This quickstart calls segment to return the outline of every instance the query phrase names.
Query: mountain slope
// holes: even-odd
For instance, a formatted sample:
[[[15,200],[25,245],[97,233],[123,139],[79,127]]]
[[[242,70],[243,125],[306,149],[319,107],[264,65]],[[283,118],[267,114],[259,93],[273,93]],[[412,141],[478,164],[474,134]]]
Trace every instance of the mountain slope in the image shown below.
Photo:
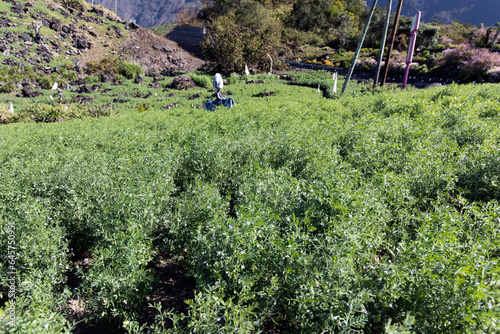
[[[496,22],[500,21],[500,1],[496,0],[408,0],[403,1],[402,14],[408,16],[414,16],[418,10],[422,12],[422,18],[424,22],[429,22],[435,19],[443,21],[445,23],[450,23],[456,20],[465,23],[476,25],[483,23],[487,26],[493,26]],[[387,0],[382,0],[378,2],[378,6],[387,6]],[[393,12],[394,12],[399,0],[393,0]],[[374,0],[367,0],[367,5],[371,6]]]
[[[143,27],[150,27],[170,23],[175,21],[177,13],[182,10],[193,6],[197,6],[199,2],[194,0],[122,0],[118,1],[112,0],[85,0],[89,3],[96,5],[102,5],[107,8],[114,11],[116,5],[116,11],[119,17],[128,22],[134,22]]]

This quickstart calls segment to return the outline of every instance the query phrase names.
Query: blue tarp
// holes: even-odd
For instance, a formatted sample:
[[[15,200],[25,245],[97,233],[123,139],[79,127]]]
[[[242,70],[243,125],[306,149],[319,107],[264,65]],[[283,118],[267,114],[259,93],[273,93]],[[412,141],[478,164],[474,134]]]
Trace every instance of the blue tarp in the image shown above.
[[[218,106],[223,105],[229,108],[230,108],[235,105],[235,100],[234,102],[233,98],[224,98],[218,100],[208,101],[205,105],[205,109],[212,111]]]

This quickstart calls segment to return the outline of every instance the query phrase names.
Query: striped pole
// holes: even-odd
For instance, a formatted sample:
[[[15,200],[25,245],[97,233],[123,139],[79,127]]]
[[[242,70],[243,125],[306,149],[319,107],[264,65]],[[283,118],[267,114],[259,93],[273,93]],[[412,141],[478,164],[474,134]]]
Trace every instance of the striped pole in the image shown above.
[[[403,88],[405,88],[406,87],[411,63],[412,62],[415,46],[416,41],[416,37],[419,27],[421,15],[421,11],[418,11],[417,15],[414,16],[412,22],[412,27],[411,32],[410,43],[406,60],[406,66],[403,84]]]

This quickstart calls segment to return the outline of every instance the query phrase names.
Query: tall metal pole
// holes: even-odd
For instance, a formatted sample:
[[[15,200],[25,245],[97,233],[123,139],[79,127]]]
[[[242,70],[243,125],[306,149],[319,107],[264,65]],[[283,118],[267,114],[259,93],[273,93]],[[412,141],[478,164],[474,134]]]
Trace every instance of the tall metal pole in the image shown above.
[[[118,15],[117,10],[117,0],[115,0],[115,14]]]
[[[353,59],[347,76],[344,83],[342,90],[342,94],[344,93],[347,87],[351,77],[354,69],[362,46],[367,33],[368,28],[370,23],[377,4],[378,0],[374,0],[371,10],[368,17],[361,37],[358,43],[358,45]]]
[[[391,12],[392,8],[392,0],[388,0],[388,4],[386,18],[383,31],[380,49],[377,61],[377,68],[376,75],[374,81],[373,87],[376,87],[379,81],[380,73],[382,67],[381,64],[383,58],[384,50],[385,52],[385,47],[390,19]]]
[[[391,36],[391,41],[389,47],[384,70],[384,74],[382,79],[381,86],[384,86],[386,82],[388,73],[390,58],[393,50],[393,46],[397,31],[398,24],[400,16],[403,0],[399,0],[399,4],[398,5],[394,24],[392,38]]]

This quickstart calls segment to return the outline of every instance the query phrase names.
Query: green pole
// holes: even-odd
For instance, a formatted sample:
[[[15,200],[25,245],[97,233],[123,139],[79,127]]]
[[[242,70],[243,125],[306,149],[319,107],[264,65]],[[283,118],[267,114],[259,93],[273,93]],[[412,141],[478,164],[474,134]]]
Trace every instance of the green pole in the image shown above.
[[[342,94],[344,93],[347,87],[351,77],[356,64],[356,62],[359,56],[360,51],[367,33],[368,28],[372,18],[378,0],[374,0],[371,10],[368,17],[363,31],[356,50],[354,57],[347,76],[344,83],[342,90]]]
[[[389,0],[387,10],[386,19],[382,36],[380,51],[378,56],[377,65],[377,70],[373,85],[374,89],[377,85],[379,80],[381,68],[381,64],[383,57],[387,37],[388,29],[390,21],[390,17],[392,6],[392,0]]]

